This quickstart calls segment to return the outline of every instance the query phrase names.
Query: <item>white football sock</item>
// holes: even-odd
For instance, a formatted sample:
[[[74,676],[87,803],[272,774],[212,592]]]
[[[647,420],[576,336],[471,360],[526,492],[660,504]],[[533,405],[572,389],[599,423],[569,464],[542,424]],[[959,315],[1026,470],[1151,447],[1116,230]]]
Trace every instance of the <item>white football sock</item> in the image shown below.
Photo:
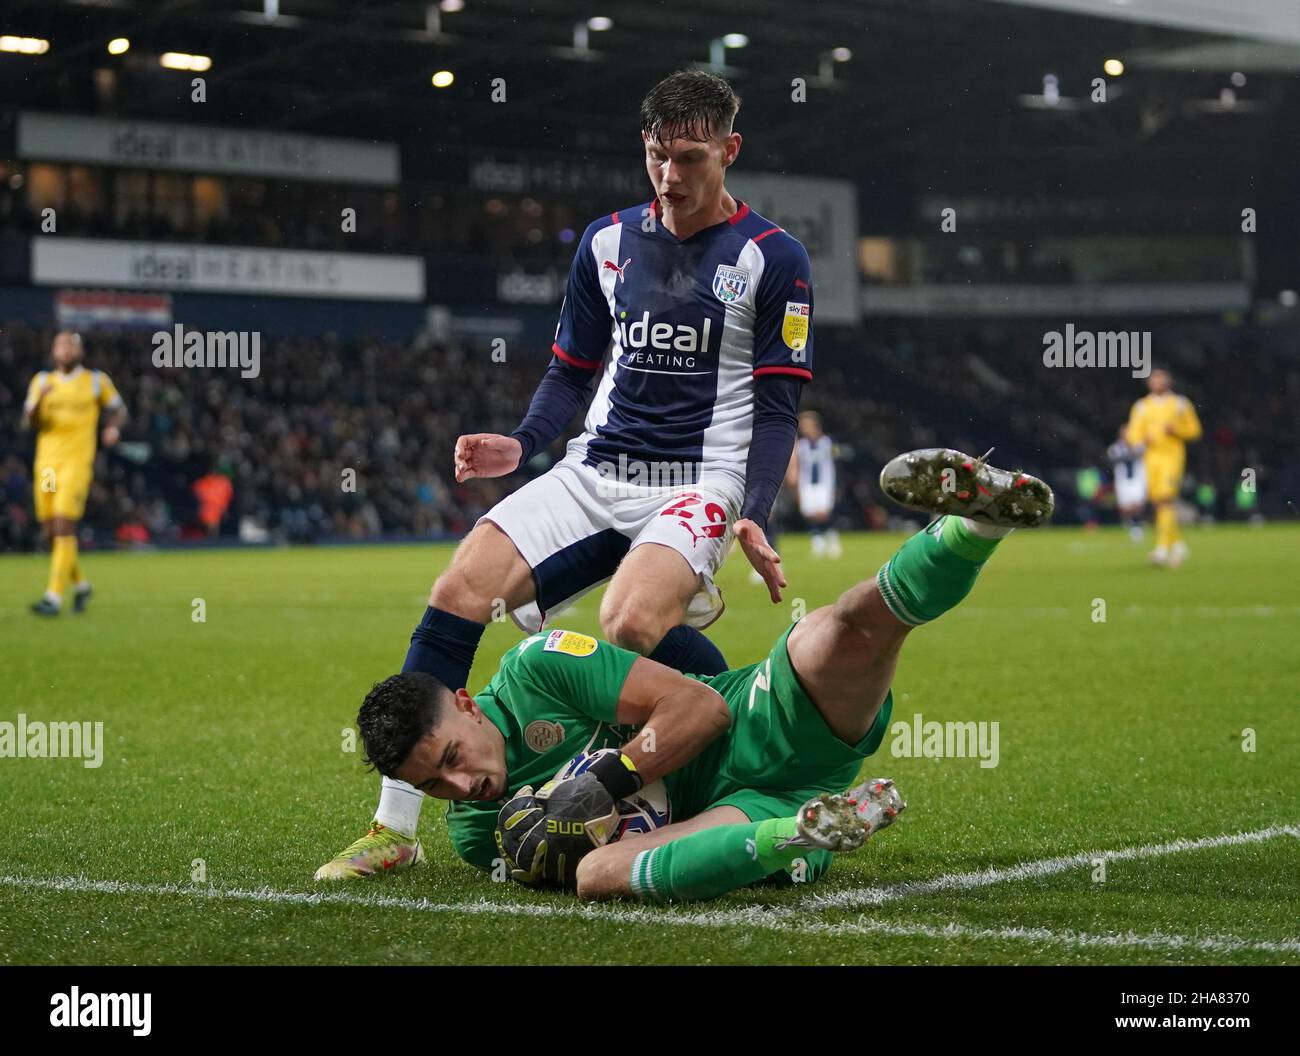
[[[1015,529],[1010,527],[1000,527],[962,517],[960,519],[964,527],[973,534],[983,538],[992,539],[1001,539],[1010,534]]]
[[[406,836],[414,836],[417,830],[424,794],[408,783],[395,779],[384,777],[381,782],[381,796],[375,814],[375,819],[383,826]]]

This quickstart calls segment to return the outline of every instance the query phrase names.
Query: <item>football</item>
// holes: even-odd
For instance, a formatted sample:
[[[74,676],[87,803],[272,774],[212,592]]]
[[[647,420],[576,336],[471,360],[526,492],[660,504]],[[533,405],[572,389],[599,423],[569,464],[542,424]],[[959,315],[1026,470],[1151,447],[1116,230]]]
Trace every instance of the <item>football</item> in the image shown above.
[[[609,842],[614,842],[629,834],[647,833],[669,824],[671,820],[669,797],[664,782],[660,779],[646,785],[632,796],[622,799],[617,804],[620,820]],[[578,776],[586,771],[600,755],[618,751],[618,749],[607,748],[588,753],[582,753],[564,765],[555,775],[556,781]]]

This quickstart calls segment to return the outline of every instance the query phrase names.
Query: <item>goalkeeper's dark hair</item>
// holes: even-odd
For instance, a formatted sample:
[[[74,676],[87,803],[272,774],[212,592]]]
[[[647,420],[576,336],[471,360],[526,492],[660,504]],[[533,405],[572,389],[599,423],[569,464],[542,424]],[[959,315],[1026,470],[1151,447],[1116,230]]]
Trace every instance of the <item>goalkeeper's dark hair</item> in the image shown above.
[[[390,676],[372,687],[359,709],[357,721],[364,747],[363,762],[386,777],[392,777],[407,758],[417,742],[440,722],[453,694],[441,681],[429,674],[412,671]]]
[[[674,72],[652,88],[641,104],[640,113],[643,131],[652,139],[662,141],[682,136],[702,143],[729,134],[741,101],[729,83],[721,77],[701,70],[692,69]]]

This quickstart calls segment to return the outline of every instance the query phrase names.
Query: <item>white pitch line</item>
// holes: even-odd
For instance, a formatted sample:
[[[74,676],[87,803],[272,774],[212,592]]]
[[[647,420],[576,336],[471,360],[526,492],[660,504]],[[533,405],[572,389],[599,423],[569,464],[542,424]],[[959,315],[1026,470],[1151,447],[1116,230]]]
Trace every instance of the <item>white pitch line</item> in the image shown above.
[[[942,892],[970,890],[1001,883],[1050,876],[1074,869],[1092,867],[1097,860],[1120,861],[1155,857],[1195,850],[1260,842],[1286,835],[1300,838],[1300,826],[1279,825],[1252,831],[1206,837],[1194,840],[1178,839],[1165,843],[1112,850],[1085,852],[1072,855],[1022,863],[1008,867],[945,875],[926,880],[911,881],[880,888],[858,888],[824,894],[811,893],[797,906],[804,912],[826,909],[860,908],[879,905],[902,898],[921,896]]]
[[[0,885],[59,891],[152,896],[173,895],[196,898],[297,905],[344,905],[420,912],[577,919],[595,922],[684,927],[751,927],[778,933],[878,936],[905,938],[995,940],[1109,949],[1135,948],[1170,951],[1300,954],[1300,939],[1259,940],[1230,935],[1188,936],[1160,932],[1144,933],[1098,934],[1030,927],[976,928],[956,923],[943,925],[905,924],[864,920],[831,923],[796,919],[759,908],[718,911],[668,911],[610,906],[503,903],[484,901],[445,903],[389,896],[363,896],[338,892],[306,893],[258,889],[242,890],[94,880],[79,877],[40,879],[0,875]]]
[[[152,884],[73,877],[47,878],[0,875],[0,887],[83,893],[148,896],[170,896],[289,905],[337,905],[422,912],[572,919],[599,922],[697,927],[751,927],[780,932],[875,935],[886,937],[1023,941],[1082,947],[1122,948],[1127,947],[1175,951],[1300,953],[1300,939],[1258,940],[1229,935],[1190,936],[1162,933],[1095,934],[1025,927],[975,928],[953,922],[947,925],[901,924],[863,919],[833,923],[807,919],[817,910],[851,908],[941,891],[963,890],[1057,873],[1073,867],[1087,866],[1099,858],[1110,861],[1144,858],[1206,848],[1259,842],[1285,835],[1300,837],[1300,826],[1273,826],[1260,830],[1040,860],[1002,869],[943,876],[879,889],[859,889],[805,899],[794,905],[716,910],[672,909],[583,904],[493,902],[486,900],[452,902],[338,891],[299,892],[270,889],[233,889],[174,884]]]

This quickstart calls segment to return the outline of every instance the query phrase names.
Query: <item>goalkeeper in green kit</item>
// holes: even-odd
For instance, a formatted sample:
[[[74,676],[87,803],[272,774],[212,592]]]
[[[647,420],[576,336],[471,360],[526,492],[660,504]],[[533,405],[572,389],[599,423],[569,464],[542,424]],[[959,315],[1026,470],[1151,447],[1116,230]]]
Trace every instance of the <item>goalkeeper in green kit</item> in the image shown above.
[[[587,635],[557,629],[533,635],[507,652],[490,684],[474,697],[417,671],[394,675],[372,688],[357,717],[368,760],[378,771],[452,803],[446,817],[453,848],[462,859],[483,869],[505,870],[522,883],[566,887],[585,899],[637,898],[654,901],[707,899],[779,874],[810,882],[826,871],[833,853],[853,850],[896,818],[906,805],[889,779],[872,779],[853,787],[865,759],[877,750],[890,724],[891,682],[905,636],[962,601],[1002,538],[1015,527],[1035,527],[1050,518],[1054,500],[1045,482],[947,449],[930,449],[899,455],[880,476],[884,492],[905,507],[938,515],[927,528],[908,539],[878,573],[789,627],[759,662],[711,676],[690,676]]]

